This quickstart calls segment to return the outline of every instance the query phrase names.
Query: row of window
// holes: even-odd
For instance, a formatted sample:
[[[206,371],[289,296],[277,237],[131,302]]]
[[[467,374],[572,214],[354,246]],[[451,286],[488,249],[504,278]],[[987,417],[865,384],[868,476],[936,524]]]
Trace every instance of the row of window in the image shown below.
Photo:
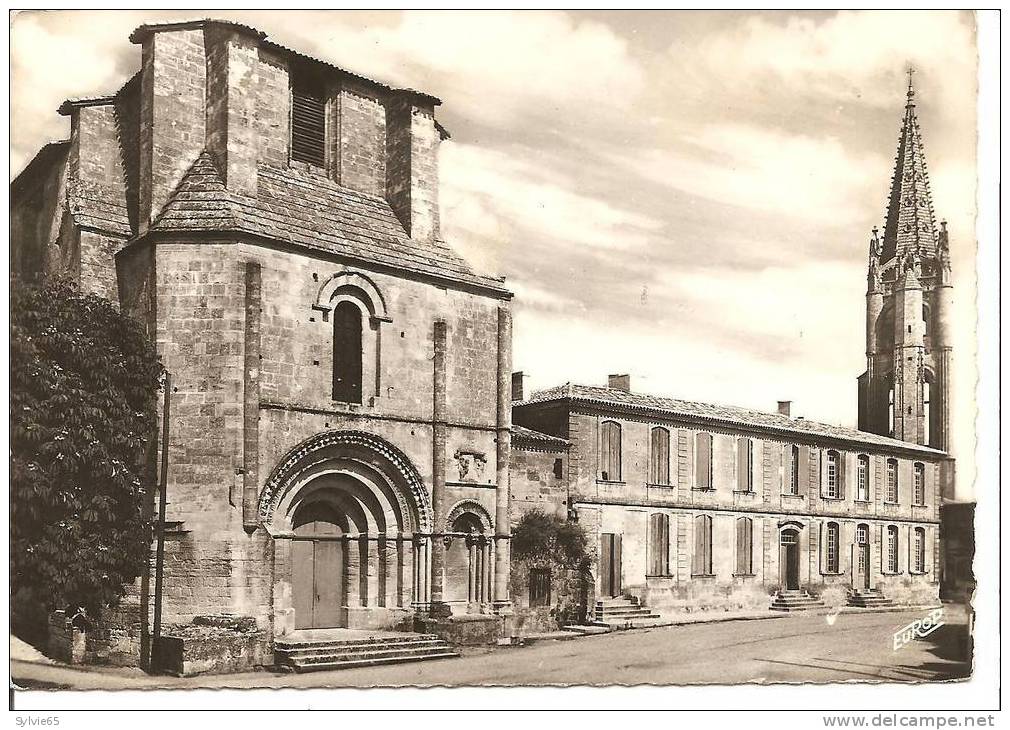
[[[670,540],[669,515],[664,513],[650,514],[647,548],[648,576],[670,576],[669,551]],[[712,517],[708,515],[697,515],[694,519],[694,548],[692,558],[692,574],[698,576],[709,576],[713,574],[712,561]],[[740,516],[736,521],[735,532],[735,575],[753,575],[753,519]],[[840,573],[840,525],[836,522],[829,522],[825,525],[823,546],[823,566],[826,573]],[[889,525],[884,533],[885,551],[882,557],[882,570],[886,573],[898,573],[899,533],[897,526]],[[911,571],[923,574],[926,570],[926,536],[924,527],[915,527],[912,532]],[[869,525],[861,524],[857,526],[855,540],[857,546],[869,548]],[[782,541],[785,545],[789,536],[795,542],[795,533],[783,532]]]
[[[603,480],[620,481],[622,477],[622,432],[620,423],[605,420],[601,425],[600,476]],[[652,427],[650,437],[649,484],[670,485],[670,431],[662,427]],[[809,450],[793,444],[787,451],[788,464],[783,492],[790,495],[800,495],[801,485],[809,486]],[[711,434],[702,432],[695,435],[695,489],[713,489],[713,439]],[[737,491],[754,492],[754,440],[747,437],[739,437],[737,441]],[[830,499],[844,499],[844,459],[838,451],[829,449],[826,453],[826,482],[823,496]],[[862,454],[857,457],[856,501],[870,501],[871,470],[869,456]],[[887,465],[885,502],[898,503],[899,488],[898,459],[888,458]],[[913,505],[925,506],[925,465],[916,461],[914,468]]]

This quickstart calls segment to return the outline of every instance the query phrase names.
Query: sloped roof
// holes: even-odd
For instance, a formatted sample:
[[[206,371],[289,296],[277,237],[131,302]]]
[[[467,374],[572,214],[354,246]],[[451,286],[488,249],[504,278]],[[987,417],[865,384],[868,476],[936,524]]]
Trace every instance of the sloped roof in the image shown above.
[[[566,439],[554,436],[521,426],[513,424],[511,428],[511,432],[513,439],[520,441],[527,441],[546,449],[560,451],[566,449],[570,446],[570,442]]]
[[[914,92],[910,80],[902,126],[899,139],[884,228],[881,256],[881,263],[900,257],[910,251],[918,251],[923,255],[934,256],[937,252],[937,231],[922,140],[915,111]]]
[[[708,422],[747,426],[761,430],[812,437],[825,437],[843,441],[916,451],[936,456],[945,456],[943,452],[916,444],[840,426],[732,406],[693,402],[599,386],[588,386],[570,383],[534,393],[529,399],[515,405],[516,407],[559,400],[566,400],[628,411],[650,412]]]
[[[95,185],[89,185],[78,179],[71,179],[68,184],[67,198],[69,210],[77,226],[98,230],[128,239],[132,234],[128,209],[122,196],[110,193]]]
[[[204,150],[193,164],[151,227],[154,231],[231,231],[251,234],[360,261],[493,290],[501,295],[511,296],[501,279],[478,274],[457,254],[442,241],[420,242],[409,239],[387,200],[342,187],[325,176],[294,169],[282,169],[265,166],[259,167],[256,197],[237,194],[226,189],[212,155]]]

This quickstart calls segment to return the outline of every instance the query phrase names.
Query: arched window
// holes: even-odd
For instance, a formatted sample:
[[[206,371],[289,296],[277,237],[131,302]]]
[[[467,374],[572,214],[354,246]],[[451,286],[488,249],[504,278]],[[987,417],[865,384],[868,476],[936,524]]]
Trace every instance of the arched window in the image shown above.
[[[648,542],[648,576],[670,576],[669,563],[669,515],[662,513],[650,514]]]
[[[695,446],[695,487],[698,489],[713,489],[712,474],[712,435],[705,432],[700,432],[696,435]]]
[[[893,458],[889,458],[886,463],[887,481],[887,485],[886,502],[898,504],[899,498],[898,461]]]
[[[839,573],[839,525],[835,522],[827,522],[825,532],[825,543],[824,547],[825,555],[825,571],[828,573]]]
[[[710,515],[696,515],[694,524],[695,534],[695,546],[692,565],[692,575],[712,576],[712,519]]]
[[[885,550],[886,566],[885,571],[889,573],[898,573],[898,527],[891,525],[886,528],[886,552]]]
[[[621,481],[621,461],[622,437],[620,424],[613,421],[604,421],[601,426],[600,465],[600,476],[603,481]]]
[[[826,465],[827,473],[827,486],[826,497],[833,499],[839,499],[842,497],[841,488],[841,463],[840,454],[834,450],[829,450],[827,453]]]
[[[869,457],[866,455],[859,455],[857,461],[857,488],[856,501],[870,501],[870,496],[869,486],[870,480]]]
[[[350,301],[342,301],[333,309],[333,400],[350,403],[362,403],[362,317],[361,310]]]
[[[925,468],[923,464],[918,462],[914,464],[914,488],[913,503],[917,506],[924,506],[926,497],[925,480]]]
[[[867,545],[869,542],[869,526],[866,524],[858,524],[856,530],[856,543],[859,545]]]
[[[753,442],[752,438],[742,437],[737,440],[737,490],[743,492],[752,492],[754,484],[753,473]]]
[[[650,472],[649,479],[650,483],[660,485],[668,485],[670,480],[669,442],[670,434],[667,429],[660,427],[654,427],[651,431]]]
[[[921,527],[916,527],[913,532],[913,571],[919,573],[924,573],[926,564],[925,557],[925,530]]]
[[[736,522],[736,567],[735,574],[740,575],[753,575],[753,563],[752,550],[753,546],[752,537],[753,532],[752,519],[745,517],[739,517]]]

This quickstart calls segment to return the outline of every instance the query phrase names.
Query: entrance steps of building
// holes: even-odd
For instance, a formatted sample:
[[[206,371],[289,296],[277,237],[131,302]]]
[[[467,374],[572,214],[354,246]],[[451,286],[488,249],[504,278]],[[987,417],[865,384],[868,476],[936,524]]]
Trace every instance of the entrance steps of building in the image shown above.
[[[459,656],[452,646],[435,635],[392,632],[386,634],[379,632],[364,636],[354,635],[361,632],[349,632],[348,638],[304,638],[296,636],[275,642],[275,667],[297,672],[316,671],[399,663],[455,657]]]
[[[812,596],[805,590],[784,590],[777,593],[770,606],[770,610],[788,612],[806,610],[824,607],[824,602]]]
[[[663,618],[641,605],[637,597],[608,597],[597,600],[590,625],[601,627],[618,628],[630,628],[650,625],[659,621]]]
[[[882,593],[879,589],[873,588],[869,589],[854,589],[850,590],[847,596],[847,605],[860,608],[867,608],[890,607],[894,605],[893,601]]]

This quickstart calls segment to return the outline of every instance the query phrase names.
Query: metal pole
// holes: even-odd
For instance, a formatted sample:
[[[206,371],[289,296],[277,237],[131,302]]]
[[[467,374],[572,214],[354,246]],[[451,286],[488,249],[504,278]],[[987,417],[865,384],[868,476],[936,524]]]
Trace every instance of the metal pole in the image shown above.
[[[167,497],[168,445],[171,393],[171,379],[169,371],[165,371],[164,385],[165,391],[163,409],[159,490],[159,509],[157,527],[157,539],[155,572],[154,619],[151,655],[151,670],[157,669],[160,645],[162,612],[164,557],[164,541]]]

